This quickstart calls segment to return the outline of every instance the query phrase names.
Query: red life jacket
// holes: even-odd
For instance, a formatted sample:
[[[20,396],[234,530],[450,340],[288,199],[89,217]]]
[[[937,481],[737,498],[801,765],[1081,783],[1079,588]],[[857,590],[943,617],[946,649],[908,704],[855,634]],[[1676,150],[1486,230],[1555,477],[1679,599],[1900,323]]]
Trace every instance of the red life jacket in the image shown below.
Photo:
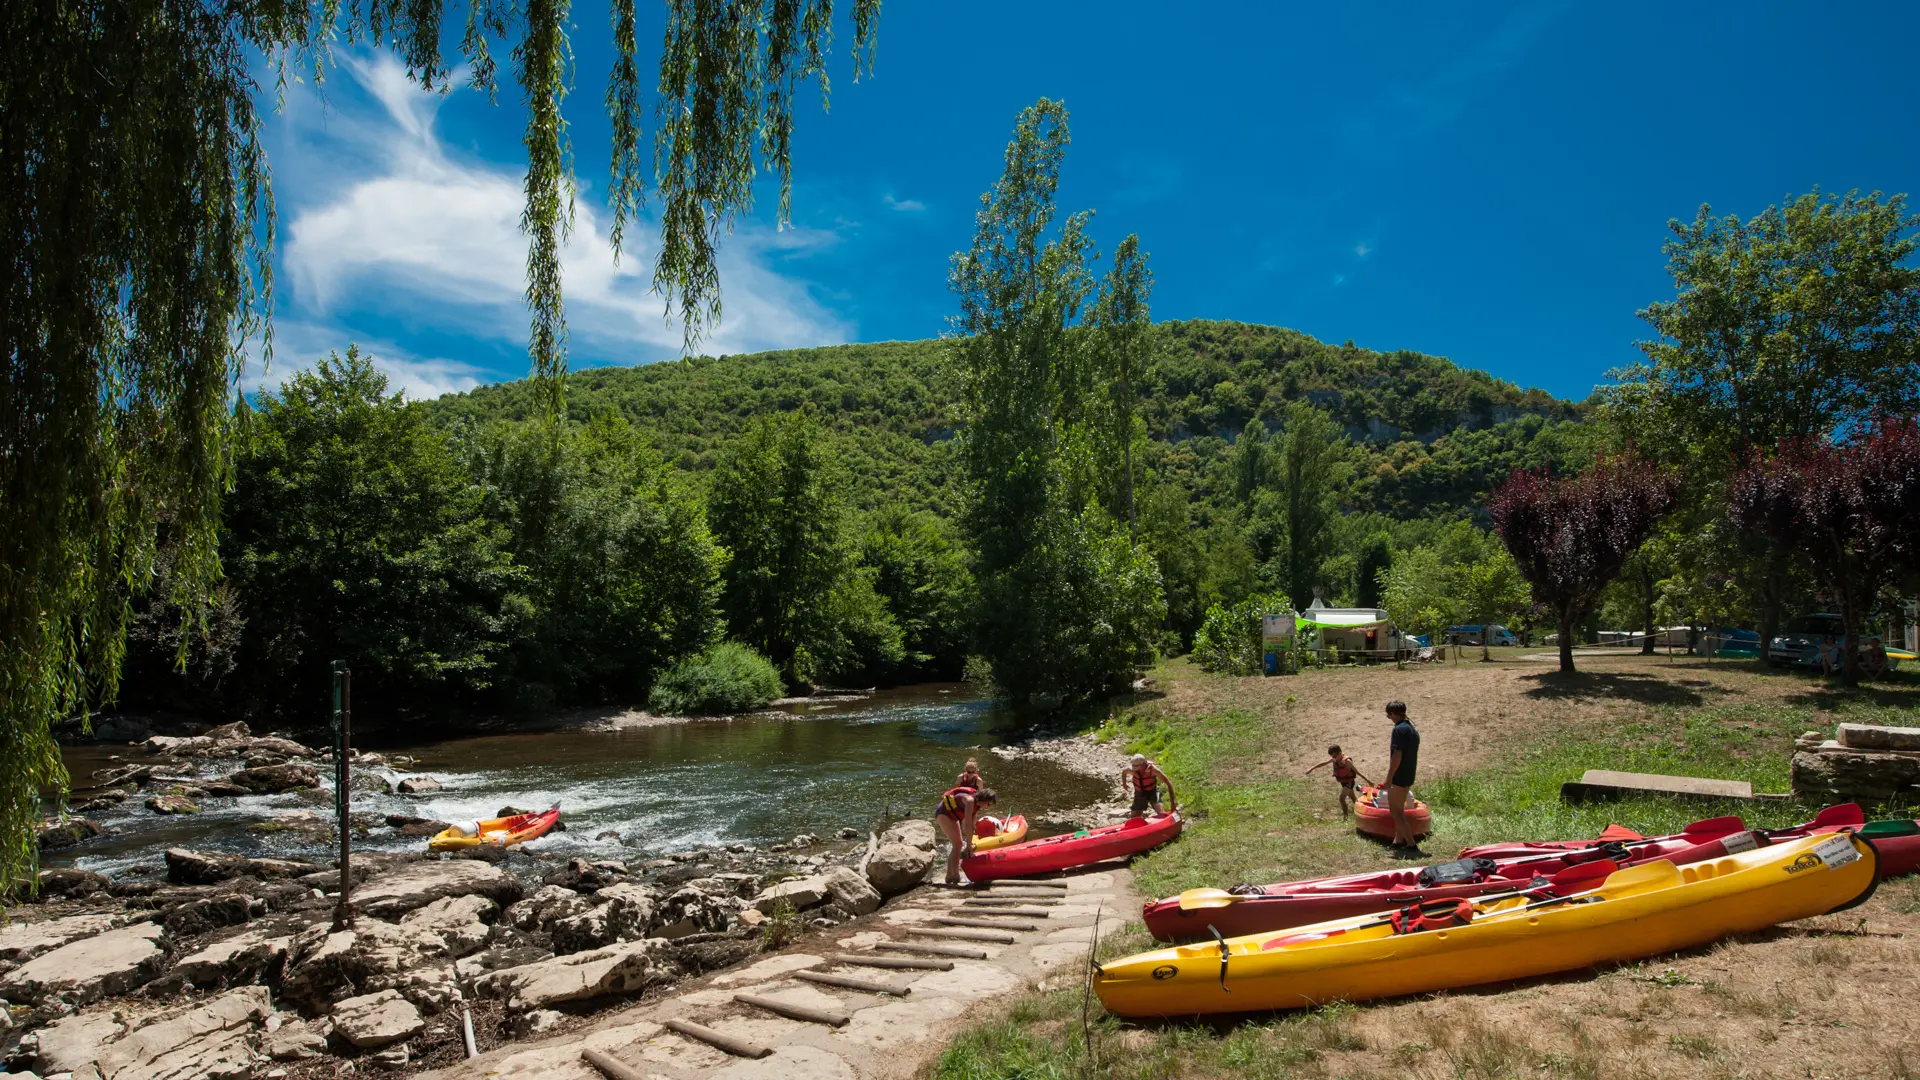
[[[1414,905],[1393,913],[1388,919],[1394,934],[1403,934],[1446,929],[1469,924],[1474,914],[1474,909],[1470,901],[1464,899],[1456,901],[1441,901],[1423,905]]]
[[[1132,770],[1136,789],[1143,792],[1156,790],[1158,776],[1150,763],[1148,767],[1144,772],[1136,768]]]
[[[1338,780],[1346,781],[1356,778],[1356,770],[1350,758],[1342,758],[1333,762],[1332,767],[1333,776]]]
[[[974,788],[962,786],[957,786],[944,793],[939,802],[938,809],[958,821],[964,820],[965,815],[959,799],[963,796],[970,798],[976,793]]]
[[[973,790],[977,790],[984,786],[980,773],[961,773],[956,781],[956,786],[963,787]]]

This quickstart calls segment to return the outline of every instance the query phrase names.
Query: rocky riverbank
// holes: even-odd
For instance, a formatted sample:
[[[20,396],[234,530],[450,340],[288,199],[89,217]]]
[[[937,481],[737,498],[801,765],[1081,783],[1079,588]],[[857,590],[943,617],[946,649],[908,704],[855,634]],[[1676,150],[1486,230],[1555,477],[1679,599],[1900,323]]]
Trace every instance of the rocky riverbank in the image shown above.
[[[800,933],[843,925],[922,882],[935,858],[931,823],[911,820],[878,835],[801,836],[763,848],[735,843],[637,861],[557,859],[524,849],[477,848],[449,858],[416,851],[358,853],[353,860],[352,926],[335,926],[341,881],[337,865],[296,858],[264,858],[178,848],[109,876],[58,867],[41,872],[38,893],[12,908],[0,938],[0,987],[10,1068],[105,1078],[332,1076],[349,1068],[407,1069],[464,1056],[462,1025],[471,1016],[479,1048],[542,1031],[755,955]],[[330,830],[331,765],[309,746],[230,725],[193,736],[151,736],[87,782],[75,809],[146,797],[153,813],[184,812],[170,804],[265,792],[306,791],[317,810],[291,826]],[[442,825],[419,818],[360,815],[354,830],[423,837]],[[392,784],[394,760],[361,754],[350,773],[356,789]],[[98,831],[83,816],[48,822],[42,839],[50,850]],[[397,787],[424,786],[431,778],[402,776]]]
[[[1120,777],[1129,757],[1114,743],[1101,740],[1096,733],[1069,736],[1037,737],[1010,744],[991,747],[990,754],[1004,760],[1035,758],[1050,761],[1080,774],[1105,780],[1109,793],[1104,799],[1047,815],[1048,820],[1083,828],[1112,824],[1125,818],[1130,808],[1123,791]],[[988,763],[982,762],[983,768],[991,778]]]

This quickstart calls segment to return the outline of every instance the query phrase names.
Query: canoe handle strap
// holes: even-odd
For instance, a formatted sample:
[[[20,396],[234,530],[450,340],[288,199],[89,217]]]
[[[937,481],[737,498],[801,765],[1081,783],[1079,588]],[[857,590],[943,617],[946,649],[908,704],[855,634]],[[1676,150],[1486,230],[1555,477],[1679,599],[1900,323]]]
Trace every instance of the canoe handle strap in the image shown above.
[[[1229,948],[1217,926],[1210,924],[1208,928],[1215,938],[1220,950],[1220,963],[1219,978],[1222,991],[1230,994],[1231,990],[1227,986],[1227,978],[1229,954]]]

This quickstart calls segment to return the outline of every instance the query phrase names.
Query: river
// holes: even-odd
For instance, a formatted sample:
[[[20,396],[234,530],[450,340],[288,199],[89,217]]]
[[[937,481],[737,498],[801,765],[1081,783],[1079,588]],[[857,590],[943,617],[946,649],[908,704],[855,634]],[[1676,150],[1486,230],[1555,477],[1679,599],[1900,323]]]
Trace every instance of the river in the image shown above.
[[[1011,730],[1008,720],[959,684],[930,684],[881,691],[851,699],[791,702],[774,711],[736,718],[598,729],[574,727],[469,737],[417,744],[382,739],[380,752],[412,755],[419,766],[387,777],[428,773],[447,787],[422,797],[355,793],[354,811],[454,820],[487,817],[506,804],[532,809],[560,803],[567,829],[528,845],[555,855],[632,859],[733,842],[765,845],[808,832],[830,837],[843,826],[865,831],[885,820],[930,814],[934,800],[973,755],[1001,797],[1000,811],[1035,818],[1100,800],[1109,783],[1036,758],[1000,760],[985,751]],[[247,854],[329,858],[325,839],[274,824],[331,810],[331,799],[298,792],[287,795],[206,799],[201,814],[164,817],[149,812],[139,796],[110,811],[90,813],[109,833],[44,860],[113,874],[137,863],[156,864],[163,849],[174,845]],[[67,766],[78,784],[128,747],[68,747]],[[360,849],[420,848],[425,842],[378,828],[355,844]]]

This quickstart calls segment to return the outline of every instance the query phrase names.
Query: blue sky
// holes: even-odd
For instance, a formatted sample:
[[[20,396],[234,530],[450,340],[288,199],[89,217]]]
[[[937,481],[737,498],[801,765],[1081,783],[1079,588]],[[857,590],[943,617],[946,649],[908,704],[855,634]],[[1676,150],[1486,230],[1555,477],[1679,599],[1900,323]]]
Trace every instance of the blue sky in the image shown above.
[[[1805,189],[1911,191],[1920,165],[1920,146],[1909,135],[1920,86],[1908,73],[1920,6],[1787,4],[1243,5],[976,3],[886,5],[874,77],[855,84],[844,47],[833,58],[831,112],[810,101],[798,114],[792,229],[775,230],[771,189],[722,255],[727,318],[702,352],[935,337],[953,308],[945,282],[948,255],[968,244],[978,195],[995,180],[1016,112],[1043,95],[1066,102],[1074,134],[1059,202],[1062,210],[1091,209],[1102,249],[1137,231],[1155,270],[1154,317],[1234,319],[1293,327],[1330,341],[1429,352],[1567,397],[1584,397],[1610,368],[1637,358],[1638,308],[1672,293],[1660,251],[1668,218],[1690,217],[1702,202],[1744,216]],[[524,241],[518,234],[523,110],[510,84],[495,105],[471,89],[431,96],[410,85],[387,55],[343,52],[322,93],[298,86],[267,131],[281,215],[273,380],[355,340],[416,397],[525,375]],[[651,362],[679,355],[680,334],[649,290],[652,239],[646,227],[616,268],[604,241],[608,124],[601,105],[610,58],[603,6],[583,0],[574,8],[577,85],[567,104],[582,191],[566,280],[575,367]],[[641,26],[643,49],[660,40],[658,23]]]

